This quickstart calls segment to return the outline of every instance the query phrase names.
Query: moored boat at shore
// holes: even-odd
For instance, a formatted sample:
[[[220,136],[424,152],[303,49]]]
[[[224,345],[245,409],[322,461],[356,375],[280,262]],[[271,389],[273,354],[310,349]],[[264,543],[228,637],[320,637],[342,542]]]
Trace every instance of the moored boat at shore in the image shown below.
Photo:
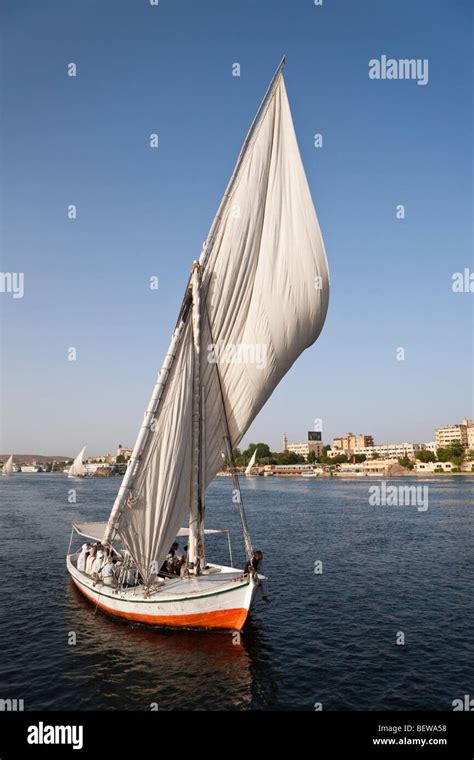
[[[37,473],[41,471],[40,467],[36,465],[30,464],[25,464],[20,466],[20,469],[22,473]]]

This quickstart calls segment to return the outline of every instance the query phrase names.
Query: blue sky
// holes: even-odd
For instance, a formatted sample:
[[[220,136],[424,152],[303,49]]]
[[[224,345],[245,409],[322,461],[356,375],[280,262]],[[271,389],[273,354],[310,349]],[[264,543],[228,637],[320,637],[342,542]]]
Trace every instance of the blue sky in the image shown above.
[[[284,431],[291,441],[303,440],[316,418],[322,418],[324,441],[349,430],[373,434],[377,442],[432,441],[434,427],[472,415],[473,363],[472,294],[451,292],[452,273],[472,268],[472,83],[471,10],[469,2],[329,1],[318,7],[312,2],[161,2],[154,8],[146,0],[1,3],[2,46],[1,227],[2,271],[25,272],[25,295],[21,300],[2,293],[2,452],[73,454],[86,442],[92,454],[132,444],[172,331],[192,261],[201,249],[247,129],[281,55],[286,52],[285,78],[300,148],[327,249],[332,287],[328,317],[321,338],[295,364],[243,440],[263,440],[279,449]],[[368,60],[382,56],[429,59],[429,82],[370,80]],[[77,204],[78,219],[67,220],[68,204]],[[149,134],[159,134],[160,148],[149,149]],[[406,219],[395,219],[396,204],[406,205]],[[67,77],[67,63],[77,63],[77,78]],[[313,134],[323,133],[323,149],[313,147]],[[78,349],[75,363],[66,358],[70,345]],[[148,288],[152,275],[159,276],[159,291]],[[241,77],[232,77],[232,63],[241,63]],[[405,349],[405,361],[396,361],[397,346]]]

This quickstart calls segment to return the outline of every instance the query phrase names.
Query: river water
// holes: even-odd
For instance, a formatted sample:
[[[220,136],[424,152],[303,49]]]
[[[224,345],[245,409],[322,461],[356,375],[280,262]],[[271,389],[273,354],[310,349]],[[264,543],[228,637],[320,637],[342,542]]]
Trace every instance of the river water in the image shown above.
[[[264,551],[270,603],[258,602],[239,643],[231,633],[157,631],[113,620],[98,612],[73,587],[64,568],[72,521],[106,520],[120,480],[93,478],[72,482],[59,473],[49,474],[22,474],[0,479],[0,616],[0,698],[24,699],[25,709],[235,710],[314,710],[320,704],[324,710],[451,709],[453,700],[474,693],[473,631],[474,537],[473,478],[460,476],[407,477],[386,484],[427,486],[427,509],[410,506],[372,506],[368,488],[381,483],[372,479],[245,478],[242,487],[254,547]],[[236,564],[243,562],[243,549],[230,479],[220,478],[209,487],[207,502],[207,528],[230,528]],[[208,559],[228,562],[227,543],[222,536],[210,536],[208,543]],[[76,503],[68,502],[71,486],[76,490]]]

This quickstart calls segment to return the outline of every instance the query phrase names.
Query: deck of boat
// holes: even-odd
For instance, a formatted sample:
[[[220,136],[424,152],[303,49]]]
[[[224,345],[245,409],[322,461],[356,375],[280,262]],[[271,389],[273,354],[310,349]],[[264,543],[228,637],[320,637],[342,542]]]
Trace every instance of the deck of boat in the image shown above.
[[[104,584],[101,580],[94,581],[91,576],[77,569],[77,553],[68,556],[73,576],[92,591],[96,593],[117,594],[122,598],[130,598],[136,600],[158,598],[173,598],[184,596],[205,595],[209,593],[213,594],[226,588],[231,588],[238,584],[247,584],[248,576],[244,575],[243,570],[221,565],[209,564],[201,575],[184,577],[178,575],[164,578],[160,576],[156,584],[145,593],[145,589],[142,584],[118,589]]]

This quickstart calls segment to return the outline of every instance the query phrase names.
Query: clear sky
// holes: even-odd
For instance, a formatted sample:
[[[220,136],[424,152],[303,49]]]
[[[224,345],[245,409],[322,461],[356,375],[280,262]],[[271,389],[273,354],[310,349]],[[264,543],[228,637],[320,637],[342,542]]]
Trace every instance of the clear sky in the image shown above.
[[[368,2],[325,0],[320,8],[312,0],[284,2],[185,2],[162,0],[153,8],[147,0],[10,1],[1,3],[2,53],[1,228],[2,272],[24,272],[24,298],[2,292],[2,452],[74,454],[87,442],[89,454],[115,450],[117,444],[132,445],[173,328],[192,261],[198,256],[248,127],[280,57],[286,52],[285,78],[299,144],[326,245],[331,277],[331,300],[321,339],[297,361],[243,440],[262,441],[279,450],[284,431],[292,442],[302,440],[317,418],[322,418],[324,441],[349,431],[373,434],[377,442],[432,441],[435,427],[473,414],[473,293],[452,293],[452,274],[469,267],[472,272],[472,11],[470,2],[405,0]],[[429,81],[425,87],[412,80],[371,80],[368,60],[381,57],[429,59]],[[159,133],[159,149],[149,148],[149,134]],[[67,219],[67,205],[77,204],[77,220]],[[323,134],[323,148],[314,148],[314,133]],[[405,219],[396,219],[396,205],[405,204]],[[77,77],[67,77],[67,64],[77,64]],[[241,64],[241,77],[231,76],[234,62]],[[67,361],[70,346],[77,349],[77,361]],[[150,290],[149,279],[159,277],[159,290]],[[396,361],[399,346],[405,349],[405,361]]]

